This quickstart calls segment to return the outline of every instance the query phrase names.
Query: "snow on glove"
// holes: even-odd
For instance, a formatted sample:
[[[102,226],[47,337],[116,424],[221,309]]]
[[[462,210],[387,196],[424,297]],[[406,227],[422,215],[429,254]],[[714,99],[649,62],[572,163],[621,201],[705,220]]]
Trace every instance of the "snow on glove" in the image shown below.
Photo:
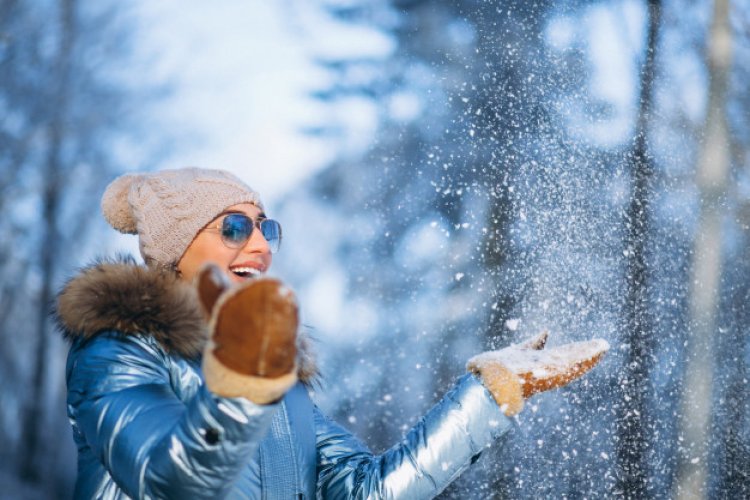
[[[515,415],[523,409],[524,400],[537,393],[561,387],[581,376],[596,365],[609,347],[608,343],[601,339],[572,343],[545,349],[548,334],[545,332],[526,343],[513,345],[500,350],[485,352],[471,358],[467,364],[467,370],[479,375],[483,382],[507,416]]]
[[[244,397],[258,404],[268,404],[281,398],[297,381],[296,350],[296,338],[298,326],[298,308],[293,292],[276,279],[258,278],[232,286],[217,266],[210,265],[203,268],[196,277],[198,295],[209,322],[209,339],[203,355],[203,371],[207,387],[215,394],[226,397]]]

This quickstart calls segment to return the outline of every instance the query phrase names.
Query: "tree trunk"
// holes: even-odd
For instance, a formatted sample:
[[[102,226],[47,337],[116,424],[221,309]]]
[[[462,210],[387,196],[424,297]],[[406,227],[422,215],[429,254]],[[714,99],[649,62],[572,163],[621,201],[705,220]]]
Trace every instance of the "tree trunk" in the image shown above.
[[[640,77],[639,107],[633,147],[629,155],[632,175],[632,187],[630,203],[626,216],[625,254],[627,261],[624,342],[628,349],[625,356],[621,385],[622,397],[617,432],[617,489],[628,498],[647,498],[646,430],[644,424],[646,408],[646,389],[649,383],[650,360],[652,353],[653,323],[649,313],[648,294],[648,270],[646,260],[646,251],[649,233],[653,166],[647,139],[648,129],[653,101],[653,90],[655,74],[655,62],[661,16],[661,0],[649,0],[648,5],[648,34],[644,64]]]
[[[714,15],[708,42],[709,93],[704,138],[697,167],[697,183],[700,193],[700,215],[695,237],[690,282],[690,295],[689,299],[690,327],[680,417],[680,436],[682,440],[678,456],[678,467],[675,486],[678,499],[706,498],[708,474],[707,464],[711,419],[712,387],[714,372],[714,344],[712,337],[718,333],[717,320],[721,266],[722,219],[724,214],[723,206],[730,165],[728,130],[725,109],[730,64],[732,55],[728,0],[715,0]]]
[[[49,120],[46,127],[47,131],[48,147],[44,170],[42,194],[43,218],[43,236],[40,243],[39,258],[42,280],[38,304],[31,390],[25,412],[23,437],[20,463],[22,476],[29,482],[39,482],[43,472],[40,462],[44,445],[43,435],[45,412],[49,323],[49,315],[53,294],[56,248],[60,240],[57,229],[62,180],[63,159],[62,154],[70,89],[73,44],[75,31],[75,0],[61,0],[59,18],[60,39],[55,64],[55,78],[51,95]]]

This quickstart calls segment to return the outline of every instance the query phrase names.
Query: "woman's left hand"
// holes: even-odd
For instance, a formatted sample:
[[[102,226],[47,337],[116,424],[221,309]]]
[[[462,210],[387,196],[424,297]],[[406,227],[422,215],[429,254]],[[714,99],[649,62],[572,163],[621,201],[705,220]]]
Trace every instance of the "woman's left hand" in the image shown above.
[[[479,375],[497,402],[508,416],[516,415],[523,407],[524,400],[537,393],[561,387],[580,377],[596,365],[609,348],[609,344],[601,339],[570,343],[545,349],[548,333],[544,332],[537,337],[524,343],[512,345],[501,350],[485,352],[471,358],[466,366],[468,370]]]

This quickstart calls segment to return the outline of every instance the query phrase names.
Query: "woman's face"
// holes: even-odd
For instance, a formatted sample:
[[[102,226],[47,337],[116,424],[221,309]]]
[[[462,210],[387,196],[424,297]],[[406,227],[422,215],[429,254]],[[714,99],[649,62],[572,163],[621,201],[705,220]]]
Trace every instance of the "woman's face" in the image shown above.
[[[243,203],[229,207],[202,230],[198,234],[188,248],[179,262],[177,268],[184,280],[191,281],[201,267],[205,264],[210,262],[218,265],[234,282],[240,282],[266,272],[272,263],[272,256],[270,247],[260,231],[256,226],[246,244],[239,248],[229,248],[222,240],[221,231],[214,229],[220,225],[226,215],[232,213],[242,213],[254,220],[265,216],[258,207],[249,203]]]

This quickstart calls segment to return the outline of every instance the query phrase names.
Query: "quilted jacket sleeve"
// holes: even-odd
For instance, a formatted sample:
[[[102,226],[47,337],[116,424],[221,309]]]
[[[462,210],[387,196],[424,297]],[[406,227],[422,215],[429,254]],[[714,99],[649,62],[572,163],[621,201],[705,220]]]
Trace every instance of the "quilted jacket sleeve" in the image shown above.
[[[122,490],[133,498],[220,498],[231,486],[267,431],[278,405],[259,406],[241,398],[224,398],[213,395],[203,385],[187,403],[177,398],[170,383],[168,356],[163,350],[139,337],[124,337],[113,334],[103,334],[85,343],[75,342],[70,352],[67,366],[68,406],[75,433],[79,433]]]
[[[381,455],[375,456],[350,433],[326,417],[316,408],[315,416],[318,460],[318,498],[335,499],[353,498],[360,499],[402,498],[417,499],[434,497],[463,472],[481,452],[510,427],[510,421],[501,411],[489,393],[474,375],[465,375],[457,385],[412,428],[401,442]]]

